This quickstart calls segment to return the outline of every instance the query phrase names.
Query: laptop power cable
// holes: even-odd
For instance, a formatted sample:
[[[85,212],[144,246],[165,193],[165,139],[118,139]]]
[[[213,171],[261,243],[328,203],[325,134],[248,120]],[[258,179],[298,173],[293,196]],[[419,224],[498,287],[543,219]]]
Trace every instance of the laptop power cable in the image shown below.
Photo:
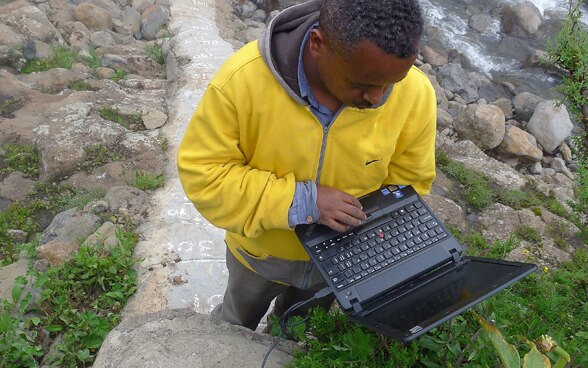
[[[316,293],[313,297],[303,301],[294,304],[289,308],[284,313],[280,318],[279,323],[280,328],[279,333],[277,337],[274,341],[265,355],[262,363],[260,368],[265,368],[266,362],[274,348],[276,347],[280,340],[283,334],[287,337],[292,337],[287,333],[288,328],[294,327],[305,322],[310,318],[307,314],[302,320],[296,322],[288,323],[289,315],[296,310],[312,302],[320,299],[327,296],[333,292],[329,287],[325,287]]]

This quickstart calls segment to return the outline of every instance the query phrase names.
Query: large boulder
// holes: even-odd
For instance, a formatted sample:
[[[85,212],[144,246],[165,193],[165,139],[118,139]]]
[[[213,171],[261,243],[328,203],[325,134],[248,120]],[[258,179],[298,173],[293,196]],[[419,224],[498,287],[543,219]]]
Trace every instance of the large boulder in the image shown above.
[[[81,22],[85,25],[91,30],[97,31],[106,29],[110,31],[113,27],[113,23],[112,18],[109,12],[105,9],[101,7],[94,4],[88,3],[80,3],[74,10],[74,16],[76,20]]]
[[[541,160],[543,156],[543,152],[537,147],[535,137],[515,126],[507,126],[505,135],[503,140],[497,148],[499,153],[508,157],[516,157],[527,163],[537,162]]]
[[[478,87],[467,71],[463,69],[460,65],[453,63],[449,63],[439,67],[437,74],[437,79],[442,87],[465,98],[468,103],[477,101],[479,97],[478,92]]]
[[[527,130],[534,135],[538,142],[543,148],[546,153],[553,153],[571,133],[573,129],[573,124],[570,119],[565,105],[559,105],[553,100],[547,100],[538,104],[533,115],[530,120],[527,126]]]
[[[498,146],[504,137],[505,133],[505,119],[504,114],[500,108],[494,105],[482,104],[471,104],[464,109],[458,116],[455,123],[455,128],[461,139],[470,140],[483,150],[493,149]]]
[[[516,37],[529,38],[533,36],[537,31],[542,22],[541,12],[532,2],[526,1],[525,2],[511,6],[505,6],[502,17],[502,27],[505,33],[510,34]]]
[[[537,105],[545,99],[532,93],[524,91],[518,94],[514,97],[513,101],[513,105],[515,117],[522,121],[529,121],[533,114]]]

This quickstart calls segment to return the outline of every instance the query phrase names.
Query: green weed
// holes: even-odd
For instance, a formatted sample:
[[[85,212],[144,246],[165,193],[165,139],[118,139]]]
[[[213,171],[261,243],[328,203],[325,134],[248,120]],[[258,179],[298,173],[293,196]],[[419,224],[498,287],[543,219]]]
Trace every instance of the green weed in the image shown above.
[[[143,190],[153,190],[164,186],[165,178],[163,174],[152,174],[144,171],[138,170],[134,170],[132,178],[129,184],[130,185]]]
[[[38,177],[39,173],[39,166],[40,156],[38,151],[33,146],[8,144],[9,145],[4,146],[5,154],[1,159],[0,168],[0,173],[5,174],[9,174],[15,172],[20,172],[29,177]]]
[[[542,237],[536,229],[528,225],[519,225],[515,230],[514,235],[523,240],[530,241],[528,242],[539,244],[542,242]]]
[[[24,74],[29,74],[35,72],[39,72],[49,70],[55,68],[59,68],[70,69],[76,61],[76,53],[69,50],[67,46],[58,46],[51,57],[44,59],[36,59],[27,61],[26,65],[19,71]]]
[[[95,47],[91,47],[89,51],[89,56],[83,57],[82,60],[86,66],[87,66],[92,69],[94,69],[98,68],[102,66],[101,59],[102,58],[98,55]]]
[[[117,82],[125,77],[128,73],[129,72],[123,69],[116,69],[114,73],[109,79],[114,81]]]
[[[102,144],[97,144],[89,146],[83,147],[86,157],[84,161],[80,165],[80,170],[84,171],[88,173],[93,171],[96,168],[104,165],[111,162],[119,161],[122,159],[122,155],[115,149],[106,145]]]
[[[83,80],[73,80],[68,83],[67,87],[72,90],[79,91],[91,91],[95,89],[89,84]]]
[[[104,119],[114,122],[128,129],[132,127],[142,126],[142,119],[140,114],[126,115],[120,114],[119,110],[105,107],[98,111],[99,115]]]
[[[160,45],[152,44],[154,45],[148,45],[145,49],[145,51],[149,57],[159,64],[161,64],[161,65],[165,63],[165,61],[162,49]]]
[[[22,107],[25,103],[20,99],[14,99],[13,97],[9,96],[0,95],[0,117],[8,118],[13,117],[12,112],[16,111]]]
[[[119,323],[121,311],[128,299],[136,290],[136,273],[134,269],[135,261],[132,255],[138,237],[130,231],[119,230],[117,233],[118,245],[107,250],[100,247],[82,247],[76,255],[62,266],[49,269],[45,274],[32,272],[35,278],[34,287],[42,291],[33,303],[31,293],[23,293],[28,280],[23,277],[18,279],[13,290],[13,301],[0,300],[0,366],[13,367],[37,367],[44,351],[37,341],[40,331],[48,331],[53,338],[58,334],[63,338],[52,351],[52,355],[47,357],[47,363],[52,366],[69,367],[81,367],[90,366],[107,333]]]

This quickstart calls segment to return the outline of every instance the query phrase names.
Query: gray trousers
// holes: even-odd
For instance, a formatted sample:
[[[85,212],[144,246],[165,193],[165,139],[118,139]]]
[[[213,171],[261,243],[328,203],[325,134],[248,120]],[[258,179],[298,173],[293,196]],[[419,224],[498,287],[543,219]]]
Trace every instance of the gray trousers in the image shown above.
[[[272,300],[276,298],[272,313],[279,317],[295,303],[309,299],[326,285],[315,286],[311,289],[302,289],[274,282],[266,279],[244,266],[233,255],[227,248],[226,263],[229,273],[228,285],[224,295],[223,302],[214,308],[212,315],[229,323],[242,326],[255,330],[263,317],[268,310]],[[293,312],[293,315],[305,315],[311,307],[320,306],[329,309],[335,297],[331,294]]]

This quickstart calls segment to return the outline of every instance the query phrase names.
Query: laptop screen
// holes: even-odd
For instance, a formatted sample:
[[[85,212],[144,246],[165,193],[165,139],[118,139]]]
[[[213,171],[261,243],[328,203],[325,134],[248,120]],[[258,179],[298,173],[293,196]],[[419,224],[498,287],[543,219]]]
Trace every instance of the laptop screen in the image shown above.
[[[365,305],[361,315],[355,315],[350,318],[384,333],[405,341],[409,341],[445,321],[453,317],[510,285],[533,271],[537,267],[529,264],[488,259],[470,258],[465,258],[469,260],[458,268],[450,266],[436,270],[414,282],[406,285]]]

